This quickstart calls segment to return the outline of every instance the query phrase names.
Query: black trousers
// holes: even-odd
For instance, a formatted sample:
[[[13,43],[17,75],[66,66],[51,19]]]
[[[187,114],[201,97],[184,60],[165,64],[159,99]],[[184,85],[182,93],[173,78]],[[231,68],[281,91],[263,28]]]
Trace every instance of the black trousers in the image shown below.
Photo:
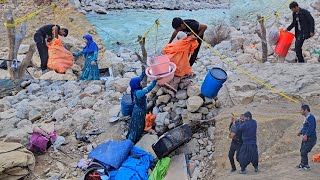
[[[198,47],[194,50],[194,52],[191,56],[189,60],[189,63],[191,67],[195,62],[197,58],[197,56],[199,52],[202,41],[199,39],[197,39],[198,43],[199,43]],[[203,39],[203,36],[200,38]]]
[[[234,170],[236,170],[235,162],[234,160],[234,156],[236,153],[236,159],[239,163],[239,157],[241,145],[240,143],[233,141],[232,140],[231,145],[229,151],[229,152],[228,156],[230,161],[231,167]]]
[[[258,154],[258,149],[256,144],[242,144],[240,151],[239,159],[240,161],[241,171],[245,171],[247,166],[251,163],[255,168],[258,167],[258,163],[259,159]]]
[[[41,68],[42,70],[46,70],[47,69],[48,57],[49,56],[48,53],[48,46],[47,48],[45,37],[44,37],[40,34],[39,33],[35,33],[34,38],[34,40],[36,43],[37,48],[40,56],[41,62]]]
[[[311,137],[306,141],[302,141],[300,150],[301,156],[301,164],[304,165],[308,165],[308,153],[311,152],[312,148],[316,145],[317,137]]]
[[[300,63],[304,63],[305,62],[304,59],[302,51],[302,47],[305,40],[303,36],[303,33],[299,33],[296,37],[295,45],[295,49],[296,55],[298,59],[299,64]]]

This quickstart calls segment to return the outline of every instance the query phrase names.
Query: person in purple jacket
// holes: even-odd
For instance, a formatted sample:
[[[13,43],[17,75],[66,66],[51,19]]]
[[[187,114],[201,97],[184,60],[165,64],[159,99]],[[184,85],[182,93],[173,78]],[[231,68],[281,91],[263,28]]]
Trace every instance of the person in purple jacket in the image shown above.
[[[308,154],[316,144],[317,140],[316,129],[316,120],[314,116],[310,113],[310,107],[307,105],[302,105],[301,110],[301,114],[305,117],[302,129],[300,131],[297,135],[299,136],[303,135],[302,140],[300,151],[301,155],[301,162],[297,167],[297,168],[301,168],[305,170],[309,170],[310,168],[309,164],[308,163]]]

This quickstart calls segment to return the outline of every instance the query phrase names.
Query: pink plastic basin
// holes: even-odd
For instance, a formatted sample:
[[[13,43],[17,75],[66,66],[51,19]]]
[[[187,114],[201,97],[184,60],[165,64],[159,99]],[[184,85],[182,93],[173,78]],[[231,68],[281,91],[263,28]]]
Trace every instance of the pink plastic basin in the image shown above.
[[[162,85],[171,81],[174,77],[174,73],[176,70],[176,65],[174,63],[170,62],[169,63],[169,64],[171,71],[165,74],[159,75],[155,75],[153,74],[153,70],[149,66],[146,70],[146,74],[149,78],[150,80],[154,80],[158,77],[162,77],[163,78],[159,80],[156,82],[160,85]],[[169,68],[168,69],[169,71]]]
[[[169,72],[169,63],[170,61],[168,57],[164,55],[165,56],[160,56],[147,60],[147,64],[150,68],[151,67],[153,75],[158,75],[165,74]]]

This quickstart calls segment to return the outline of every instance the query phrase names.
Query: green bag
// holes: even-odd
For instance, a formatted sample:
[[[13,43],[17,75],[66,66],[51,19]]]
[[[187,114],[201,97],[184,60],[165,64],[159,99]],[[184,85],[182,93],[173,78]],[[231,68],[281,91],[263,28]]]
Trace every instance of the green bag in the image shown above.
[[[171,158],[167,157],[165,158],[163,158],[157,162],[156,166],[151,174],[148,179],[149,180],[163,180],[166,174],[170,164]]]

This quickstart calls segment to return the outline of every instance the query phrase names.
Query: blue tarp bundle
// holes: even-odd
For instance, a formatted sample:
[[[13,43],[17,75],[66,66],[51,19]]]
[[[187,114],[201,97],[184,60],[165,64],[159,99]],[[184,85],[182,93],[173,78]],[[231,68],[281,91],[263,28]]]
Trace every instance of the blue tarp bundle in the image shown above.
[[[110,180],[148,180],[148,169],[154,165],[154,159],[152,155],[137,147],[133,146],[133,144],[130,140],[126,140],[121,142],[113,141],[109,141],[105,143],[101,144],[91,151],[88,157],[96,160],[102,163],[107,167],[112,167],[112,169],[109,168],[110,172]]]
[[[153,167],[154,160],[153,156],[143,150],[139,148],[134,146],[132,149],[131,154],[128,158],[122,165],[120,169],[113,171],[110,172],[110,174],[111,180],[148,180],[148,170],[152,165]]]
[[[132,141],[128,140],[127,140],[119,142],[117,141],[109,141],[105,143],[99,145],[90,152],[88,156],[89,158],[97,160],[102,163],[107,167],[111,166],[112,167],[116,169],[118,169],[121,165],[128,157],[133,145]]]

